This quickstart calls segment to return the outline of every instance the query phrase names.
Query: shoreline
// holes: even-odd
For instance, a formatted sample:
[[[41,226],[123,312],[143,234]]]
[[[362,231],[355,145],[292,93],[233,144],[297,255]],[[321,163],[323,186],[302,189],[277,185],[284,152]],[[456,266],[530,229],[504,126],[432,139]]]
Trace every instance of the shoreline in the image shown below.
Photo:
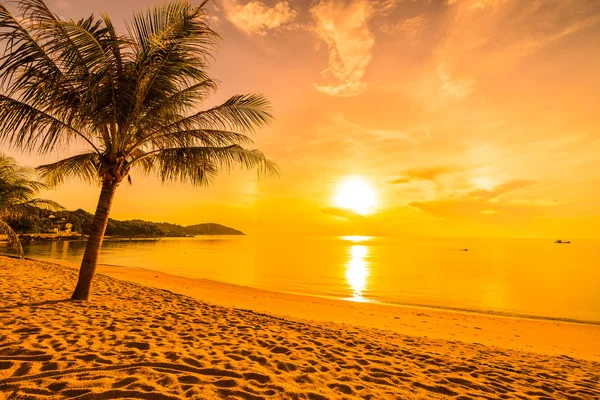
[[[265,289],[220,281],[204,278],[198,278],[166,273],[163,274],[170,277],[175,277],[237,287],[241,290],[255,290],[284,295],[323,299],[326,300],[348,302],[353,304],[357,303],[361,303],[384,306],[437,311],[452,313],[470,314],[522,320],[528,320],[587,325],[600,326],[600,321],[575,319],[575,318],[562,317],[542,316],[481,309],[431,305],[414,303],[390,302],[383,302],[375,300],[359,301],[354,301],[349,298],[343,298],[331,296]],[[150,273],[159,271],[141,267],[134,267],[111,264],[99,264],[99,267],[112,268],[138,269]],[[31,260],[47,262],[63,265],[75,268],[79,268],[79,264],[64,262],[59,260],[40,258],[41,259],[30,258]]]
[[[404,302],[383,302],[376,300],[369,300],[362,302],[338,297],[296,292],[280,291],[273,290],[241,285],[204,278],[198,278],[161,272],[143,267],[135,267],[112,264],[98,264],[99,267],[113,268],[136,269],[147,271],[150,273],[154,272],[161,273],[167,276],[188,279],[238,287],[241,289],[245,289],[276,293],[284,295],[323,299],[327,300],[348,302],[353,304],[363,303],[391,307],[396,307],[456,313],[461,313],[512,319],[567,323],[585,325],[600,326],[600,320],[587,320],[565,317],[559,317],[523,314],[492,310],[435,305]],[[36,258],[26,257],[27,260],[39,261],[58,264],[74,268],[79,268],[79,263],[62,260],[47,258]],[[13,255],[0,254],[2,256],[13,258]]]
[[[97,273],[123,280],[192,297],[197,300],[232,308],[248,310],[280,317],[325,323],[347,324],[352,326],[385,330],[405,335],[482,344],[507,349],[551,355],[562,355],[589,360],[600,361],[600,325],[577,322],[528,318],[414,306],[356,302],[346,300],[277,292],[197,278],[184,277],[142,268],[105,265],[99,265]],[[45,262],[74,269],[78,269],[78,264],[45,259],[33,261]]]

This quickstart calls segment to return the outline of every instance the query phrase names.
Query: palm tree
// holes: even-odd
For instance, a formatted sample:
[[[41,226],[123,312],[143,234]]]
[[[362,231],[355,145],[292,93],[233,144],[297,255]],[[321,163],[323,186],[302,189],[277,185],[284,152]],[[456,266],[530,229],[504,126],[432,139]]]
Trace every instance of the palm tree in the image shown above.
[[[235,95],[220,105],[198,110],[198,106],[216,89],[217,83],[206,74],[218,36],[208,25],[204,4],[194,8],[184,1],[175,1],[134,14],[126,23],[126,34],[118,35],[109,17],[103,13],[99,19],[92,16],[78,21],[61,19],[40,0],[16,0],[19,16],[14,16],[0,3],[0,41],[5,47],[0,63],[0,140],[6,140],[19,149],[47,154],[70,145],[86,148],[82,153],[37,168],[41,176],[53,184],[59,184],[72,177],[101,184],[99,200],[72,299],[84,300],[88,298],[115,191],[120,183],[134,170],[157,176],[163,181],[186,181],[196,185],[207,185],[219,171],[233,167],[256,168],[260,173],[276,171],[276,166],[259,151],[245,148],[251,141],[248,134],[272,120],[269,101],[259,94]]]
[[[15,246],[20,258],[24,257],[23,249],[17,234],[6,221],[8,220],[22,218],[37,215],[40,208],[47,209],[61,209],[62,207],[56,203],[50,200],[39,199],[34,197],[39,191],[49,189],[44,183],[32,180],[30,171],[18,166],[14,159],[0,154],[0,234],[7,235],[10,244]]]

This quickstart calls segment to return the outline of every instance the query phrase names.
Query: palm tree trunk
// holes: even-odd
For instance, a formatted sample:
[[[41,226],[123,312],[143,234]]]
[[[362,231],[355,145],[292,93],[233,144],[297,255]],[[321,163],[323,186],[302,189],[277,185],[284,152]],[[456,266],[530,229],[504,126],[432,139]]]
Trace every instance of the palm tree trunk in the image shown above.
[[[80,269],[78,282],[72,295],[71,299],[76,300],[88,300],[90,292],[91,284],[96,268],[100,250],[108,222],[109,213],[111,208],[113,199],[118,183],[113,180],[105,180],[102,184],[102,188],[89,235],[84,255]]]

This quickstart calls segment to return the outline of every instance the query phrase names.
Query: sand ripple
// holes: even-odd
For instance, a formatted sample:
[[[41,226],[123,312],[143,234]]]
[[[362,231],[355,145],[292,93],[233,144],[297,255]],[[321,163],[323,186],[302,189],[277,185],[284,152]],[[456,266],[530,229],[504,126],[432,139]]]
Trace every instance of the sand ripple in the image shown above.
[[[75,279],[74,270],[42,262],[21,262],[0,256],[0,398],[15,399],[110,399],[119,398],[142,399],[309,399],[433,399],[437,398],[472,399],[600,399],[600,364],[564,356],[556,357],[499,349],[480,345],[404,336],[387,332],[335,324],[319,324],[283,319],[246,310],[239,310],[208,304],[183,296],[103,276],[97,277],[93,301],[88,303],[66,301]]]

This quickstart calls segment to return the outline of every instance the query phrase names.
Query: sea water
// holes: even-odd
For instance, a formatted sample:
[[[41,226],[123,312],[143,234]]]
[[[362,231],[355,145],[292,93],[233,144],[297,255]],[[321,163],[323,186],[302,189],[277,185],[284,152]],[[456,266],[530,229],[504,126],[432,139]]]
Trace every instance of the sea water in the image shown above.
[[[104,242],[99,263],[120,266],[134,266],[186,277],[200,278],[282,292],[366,302],[423,306],[512,315],[600,322],[600,240],[577,240],[570,244],[555,244],[550,239],[482,239],[351,237],[214,236],[199,236],[192,238],[164,238],[160,240],[108,240]],[[80,262],[86,242],[67,241],[24,245],[27,257]]]

